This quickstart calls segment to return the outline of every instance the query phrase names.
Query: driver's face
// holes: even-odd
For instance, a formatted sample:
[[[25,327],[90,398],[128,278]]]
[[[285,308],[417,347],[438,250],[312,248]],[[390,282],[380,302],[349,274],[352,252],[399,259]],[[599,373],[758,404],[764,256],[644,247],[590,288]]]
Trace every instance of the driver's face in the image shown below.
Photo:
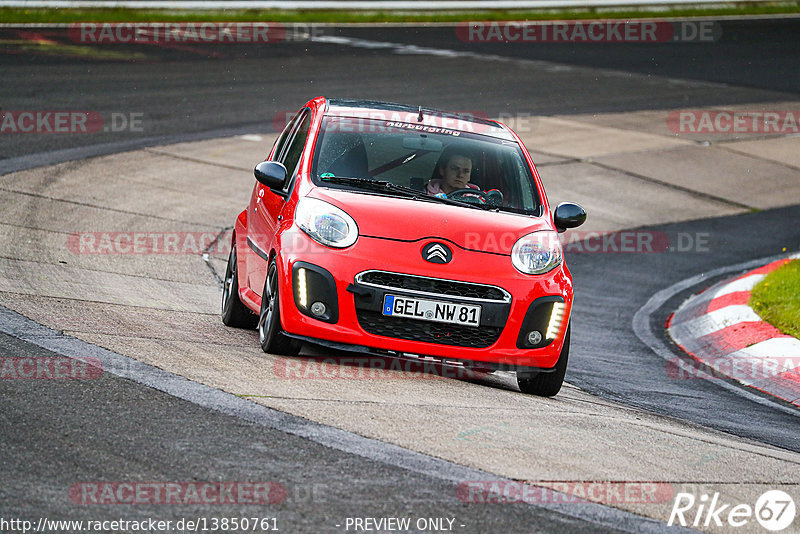
[[[468,157],[456,155],[451,157],[445,166],[439,168],[443,181],[442,186],[442,190],[448,194],[456,190],[466,188],[470,178],[472,167],[472,162]]]

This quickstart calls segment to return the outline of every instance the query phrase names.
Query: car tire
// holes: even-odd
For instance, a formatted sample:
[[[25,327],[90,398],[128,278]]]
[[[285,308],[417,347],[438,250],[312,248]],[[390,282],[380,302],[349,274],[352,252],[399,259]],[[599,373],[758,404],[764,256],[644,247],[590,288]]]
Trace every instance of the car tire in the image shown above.
[[[280,317],[280,300],[277,265],[273,258],[269,265],[264,288],[257,327],[259,334],[259,339],[262,350],[267,353],[283,355],[297,355],[303,343],[287,336],[282,332]]]
[[[571,323],[567,329],[563,346],[554,370],[550,372],[522,371],[517,371],[517,382],[521,392],[528,394],[546,397],[551,397],[556,395],[561,389],[565,375],[568,361],[571,332]]]
[[[221,315],[223,323],[227,326],[242,328],[254,328],[257,322],[258,316],[254,313],[242,303],[239,297],[238,274],[238,268],[235,242],[231,248],[226,269],[225,276],[223,280],[223,291],[221,309]]]

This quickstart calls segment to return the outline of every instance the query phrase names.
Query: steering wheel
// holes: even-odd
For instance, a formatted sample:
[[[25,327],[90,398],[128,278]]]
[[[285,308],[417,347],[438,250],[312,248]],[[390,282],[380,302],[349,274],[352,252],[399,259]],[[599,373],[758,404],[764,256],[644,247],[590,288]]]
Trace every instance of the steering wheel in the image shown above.
[[[447,194],[447,198],[474,204],[486,205],[487,201],[487,197],[486,193],[478,189],[466,188],[455,190]]]
[[[466,188],[451,191],[451,193],[447,195],[447,197],[454,200],[458,200],[474,204],[497,206],[502,205],[503,199],[502,191],[495,189],[485,192],[478,189]]]

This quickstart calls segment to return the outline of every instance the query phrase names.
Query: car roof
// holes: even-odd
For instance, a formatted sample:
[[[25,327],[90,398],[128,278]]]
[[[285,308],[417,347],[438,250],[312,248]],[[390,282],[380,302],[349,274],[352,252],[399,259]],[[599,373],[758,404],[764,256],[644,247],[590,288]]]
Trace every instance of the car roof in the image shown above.
[[[328,99],[325,115],[329,116],[348,117],[382,120],[412,124],[419,124],[418,118],[421,111],[423,118],[423,123],[444,126],[449,129],[469,133],[475,133],[509,141],[516,141],[514,136],[507,127],[489,119],[480,117],[486,113],[479,112],[449,112],[425,107],[377,101],[354,99]]]

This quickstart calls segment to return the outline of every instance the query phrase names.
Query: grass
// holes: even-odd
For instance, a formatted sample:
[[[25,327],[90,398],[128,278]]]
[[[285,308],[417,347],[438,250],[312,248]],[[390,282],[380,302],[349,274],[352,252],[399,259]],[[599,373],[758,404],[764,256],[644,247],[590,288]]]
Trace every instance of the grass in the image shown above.
[[[669,7],[663,10],[609,9],[538,10],[534,11],[506,10],[429,12],[376,11],[296,10],[143,10],[122,8],[52,9],[0,8],[0,23],[59,23],[82,22],[174,22],[178,21],[253,22],[271,21],[293,23],[323,23],[456,22],[472,20],[560,20],[605,18],[622,19],[746,15],[800,14],[800,1],[789,2],[754,3],[731,7]]]
[[[771,324],[784,333],[800,338],[800,260],[793,260],[769,274],[752,290],[749,304],[763,320]]]

